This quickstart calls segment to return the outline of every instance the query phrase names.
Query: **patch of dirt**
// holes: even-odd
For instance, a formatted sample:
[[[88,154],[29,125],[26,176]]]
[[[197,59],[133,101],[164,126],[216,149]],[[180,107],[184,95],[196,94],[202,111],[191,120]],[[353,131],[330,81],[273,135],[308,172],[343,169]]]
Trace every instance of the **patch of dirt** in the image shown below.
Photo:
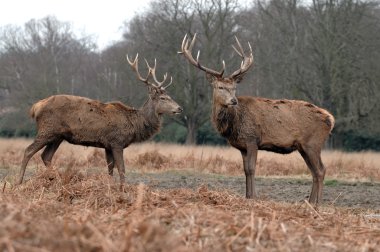
[[[142,183],[156,189],[172,189],[181,188],[196,189],[201,186],[206,186],[211,189],[223,190],[227,190],[244,198],[245,192],[245,176],[229,176],[186,171],[179,171],[175,170],[170,171],[149,173],[131,172],[127,172],[126,177],[126,183],[134,185]],[[380,182],[349,182],[325,179],[325,183],[323,191],[323,204],[337,206],[355,208],[380,209]],[[259,199],[264,200],[271,200],[290,203],[301,202],[309,196],[312,182],[311,179],[306,179],[286,177],[282,178],[262,177],[255,177],[256,189]],[[7,169],[0,169],[0,181],[7,175],[15,176],[16,171]],[[27,170],[25,178],[29,179],[34,176],[35,171]],[[106,173],[106,169],[93,170],[90,173]],[[118,174],[115,169],[113,178],[118,179]]]
[[[126,175],[127,183],[134,184],[143,183],[157,189],[189,188],[194,189],[204,185],[211,189],[225,189],[244,197],[245,193],[245,177],[227,176],[186,172],[168,171],[170,172],[150,173],[130,173]],[[374,182],[345,182],[333,180],[325,180],[325,184],[323,192],[323,204],[347,207],[363,208],[380,209],[380,183]],[[312,181],[307,179],[282,178],[256,177],[256,190],[260,199],[271,200],[290,203],[303,201],[309,197]]]

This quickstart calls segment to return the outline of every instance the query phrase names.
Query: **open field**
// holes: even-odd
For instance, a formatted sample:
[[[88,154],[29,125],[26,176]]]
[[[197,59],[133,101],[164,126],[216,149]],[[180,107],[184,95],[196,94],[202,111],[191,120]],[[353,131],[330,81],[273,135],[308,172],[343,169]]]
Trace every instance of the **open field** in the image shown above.
[[[194,146],[192,147],[170,144],[143,143],[130,146],[124,150],[124,157],[127,171],[150,172],[159,172],[167,170],[189,170],[195,172],[243,176],[242,162],[240,152],[231,147]],[[380,153],[371,152],[348,153],[337,151],[323,151],[322,159],[327,169],[326,175],[328,179],[334,179],[354,181],[380,181]],[[311,176],[301,156],[296,152],[286,155],[282,155],[264,151],[259,151],[256,172],[257,176],[298,176],[310,178]],[[78,146],[62,143],[52,161],[55,167],[75,167],[79,169],[99,167],[106,172],[105,152],[101,149]],[[0,139],[0,167],[7,168],[14,168],[20,165],[24,149],[30,144],[32,140],[16,139]],[[31,171],[33,167],[39,167],[44,166],[38,152],[28,164],[27,172]]]
[[[0,139],[0,208],[0,251],[254,251],[376,251],[380,245],[380,154],[368,152],[358,153],[324,152],[322,158],[327,169],[324,192],[324,202],[317,210],[304,201],[311,187],[311,177],[301,157],[297,153],[285,156],[264,152],[259,153],[257,180],[259,200],[255,201],[243,199],[245,184],[239,151],[226,147],[190,147],[150,143],[131,146],[125,150],[127,173],[126,192],[118,192],[117,173],[114,180],[108,176],[103,152],[96,149],[62,144],[54,159],[54,169],[46,171],[38,153],[30,162],[27,169],[27,182],[17,188],[12,185],[20,164],[24,148],[29,144],[30,140],[12,140]]]

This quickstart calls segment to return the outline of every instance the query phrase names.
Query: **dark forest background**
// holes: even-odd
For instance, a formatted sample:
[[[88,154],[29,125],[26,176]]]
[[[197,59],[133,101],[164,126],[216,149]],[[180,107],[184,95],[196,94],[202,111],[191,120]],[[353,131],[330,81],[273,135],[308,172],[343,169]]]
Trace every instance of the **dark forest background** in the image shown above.
[[[330,111],[336,117],[336,126],[327,146],[347,150],[380,149],[380,12],[379,1],[347,0],[318,0],[308,1],[290,0],[254,1],[245,3],[235,0],[160,0],[151,2],[148,10],[135,16],[127,23],[123,24],[123,38],[106,48],[99,49],[91,36],[76,36],[70,23],[63,22],[51,16],[38,20],[31,20],[21,27],[11,25],[0,28],[0,137],[33,136],[35,132],[34,122],[27,115],[31,105],[41,99],[54,94],[74,94],[104,101],[119,100],[128,105],[139,108],[147,97],[147,90],[136,78],[125,58],[127,53],[133,57],[137,53],[151,62],[157,57],[158,76],[166,72],[173,76],[174,83],[167,91],[185,109],[181,116],[165,118],[165,125],[155,140],[194,144],[225,144],[224,140],[218,136],[210,124],[211,90],[204,74],[188,63],[178,52],[184,35],[198,33],[198,39],[195,50],[201,50],[200,61],[211,68],[219,69],[224,58],[228,74],[239,67],[240,59],[233,50],[234,36],[238,37],[245,47],[249,40],[254,50],[254,65],[238,87],[238,94],[275,98],[298,99],[309,101]],[[141,63],[141,72],[145,70]]]

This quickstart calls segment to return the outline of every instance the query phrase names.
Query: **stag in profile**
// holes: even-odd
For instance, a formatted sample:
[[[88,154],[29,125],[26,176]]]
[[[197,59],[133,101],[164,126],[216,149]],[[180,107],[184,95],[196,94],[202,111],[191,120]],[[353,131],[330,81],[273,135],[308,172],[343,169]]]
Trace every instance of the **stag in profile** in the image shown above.
[[[31,117],[35,119],[37,124],[37,134],[33,143],[26,148],[22,162],[17,184],[22,183],[26,167],[31,157],[41,149],[45,147],[41,156],[44,163],[47,167],[51,167],[51,161],[60,144],[65,140],[71,144],[104,148],[109,175],[113,176],[113,169],[116,164],[120,178],[120,186],[124,186],[125,178],[125,169],[123,157],[123,149],[134,143],[141,142],[148,139],[160,130],[163,114],[178,114],[182,112],[182,108],[167,94],[166,89],[172,82],[172,77],[169,84],[165,73],[163,80],[159,81],[156,76],[156,60],[152,68],[146,61],[148,72],[145,78],[140,75],[138,68],[138,53],[134,60],[127,59],[132,68],[136,72],[138,79],[144,83],[148,90],[148,98],[140,109],[136,109],[119,102],[103,103],[99,101],[83,97],[68,95],[55,95],[39,101],[33,105],[30,111]]]

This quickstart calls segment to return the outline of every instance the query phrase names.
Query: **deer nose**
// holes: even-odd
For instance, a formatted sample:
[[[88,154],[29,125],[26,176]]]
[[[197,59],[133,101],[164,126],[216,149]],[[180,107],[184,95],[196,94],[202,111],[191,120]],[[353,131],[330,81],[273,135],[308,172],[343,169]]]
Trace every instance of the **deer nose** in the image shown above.
[[[231,101],[232,106],[233,105],[237,105],[238,102],[236,98],[232,98]]]
[[[178,110],[173,113],[178,114],[179,114],[183,112],[183,108],[179,106],[177,109]]]

